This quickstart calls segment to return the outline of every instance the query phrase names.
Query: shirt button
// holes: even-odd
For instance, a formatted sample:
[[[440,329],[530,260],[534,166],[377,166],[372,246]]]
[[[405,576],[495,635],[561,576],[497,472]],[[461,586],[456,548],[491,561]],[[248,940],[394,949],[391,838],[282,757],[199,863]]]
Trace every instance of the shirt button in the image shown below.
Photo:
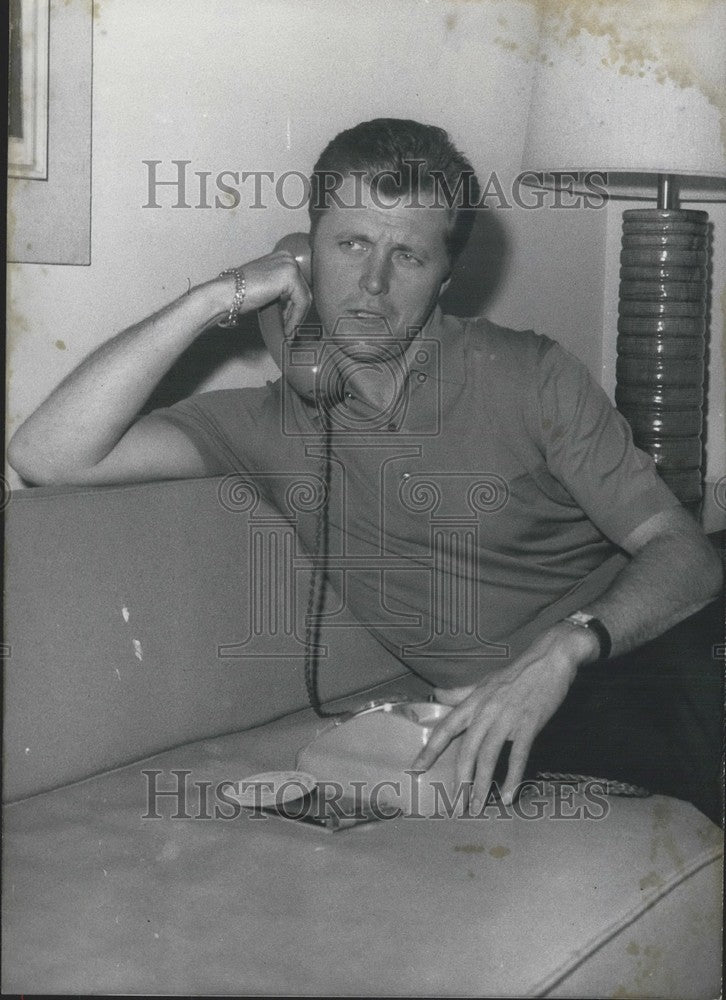
[[[417,374],[417,379],[419,383],[423,383],[427,381],[427,376],[425,373],[421,372]]]

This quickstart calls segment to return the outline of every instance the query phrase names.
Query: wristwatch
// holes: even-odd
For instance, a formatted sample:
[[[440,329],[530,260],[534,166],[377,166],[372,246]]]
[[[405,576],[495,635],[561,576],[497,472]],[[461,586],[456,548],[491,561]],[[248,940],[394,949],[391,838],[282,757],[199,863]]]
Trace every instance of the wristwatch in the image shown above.
[[[562,620],[576,627],[589,630],[597,636],[600,648],[599,653],[598,660],[604,660],[608,658],[610,654],[612,646],[611,637],[607,628],[601,620],[587,613],[581,611],[577,611]]]

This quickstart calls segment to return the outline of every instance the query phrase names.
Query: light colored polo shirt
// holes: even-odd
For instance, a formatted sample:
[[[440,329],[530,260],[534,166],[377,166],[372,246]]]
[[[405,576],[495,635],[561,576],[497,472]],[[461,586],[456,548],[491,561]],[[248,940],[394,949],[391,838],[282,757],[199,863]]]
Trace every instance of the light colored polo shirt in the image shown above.
[[[442,315],[438,308],[407,350],[404,363],[391,361],[391,376],[401,388],[389,410],[375,419],[363,419],[353,403],[331,409],[328,577],[340,600],[330,626],[368,628],[410,668],[441,687],[469,683],[516,657],[544,629],[599,596],[629,559],[618,546],[647,518],[679,503],[657,474],[652,459],[633,445],[630,427],[579,361],[546,336],[501,328],[482,318],[464,319]],[[314,552],[316,511],[321,495],[323,423],[318,407],[301,399],[283,378],[265,387],[202,393],[156,413],[183,429],[202,453],[209,474],[238,474],[240,484],[251,483],[291,521],[306,552]]]

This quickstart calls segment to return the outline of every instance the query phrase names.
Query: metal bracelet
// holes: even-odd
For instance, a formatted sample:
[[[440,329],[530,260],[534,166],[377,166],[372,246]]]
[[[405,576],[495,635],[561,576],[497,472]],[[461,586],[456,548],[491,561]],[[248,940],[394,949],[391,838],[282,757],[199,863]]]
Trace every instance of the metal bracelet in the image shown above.
[[[245,298],[246,283],[245,283],[244,270],[240,267],[223,270],[220,274],[220,278],[229,274],[234,275],[235,283],[235,290],[233,300],[226,320],[220,321],[217,325],[222,328],[237,327],[241,309]]]

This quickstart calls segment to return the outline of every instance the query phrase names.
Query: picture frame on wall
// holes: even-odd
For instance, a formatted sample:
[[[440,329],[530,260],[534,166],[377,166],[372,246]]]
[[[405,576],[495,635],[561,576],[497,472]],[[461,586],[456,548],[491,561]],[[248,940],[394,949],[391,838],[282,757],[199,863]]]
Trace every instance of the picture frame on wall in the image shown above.
[[[91,261],[91,169],[93,14],[92,0],[11,0],[10,70],[7,214],[7,261],[13,263],[77,265],[88,266]]]
[[[10,177],[38,180],[48,180],[49,42],[49,0],[10,0],[8,135],[8,173]]]

